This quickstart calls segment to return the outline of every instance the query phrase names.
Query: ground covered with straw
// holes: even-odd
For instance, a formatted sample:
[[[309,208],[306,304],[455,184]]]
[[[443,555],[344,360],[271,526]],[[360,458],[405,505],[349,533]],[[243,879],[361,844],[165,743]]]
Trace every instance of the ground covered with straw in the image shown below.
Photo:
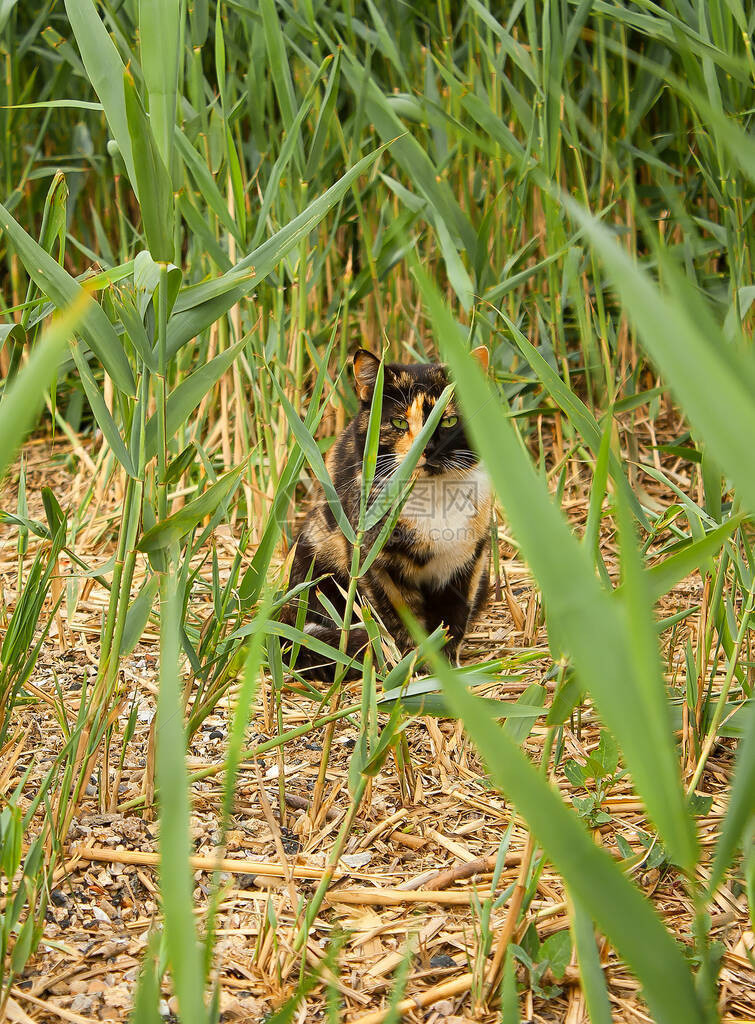
[[[371,783],[326,899],[309,932],[305,961],[318,978],[291,1020],[322,1021],[340,1004],[339,1020],[377,1024],[408,970],[401,1006],[409,1022],[499,1021],[500,1010],[485,1003],[486,954],[506,935],[532,952],[533,924],[540,943],[569,934],[570,908],[562,882],[507,801],[490,785],[460,722],[416,715],[406,730],[412,770],[399,773],[390,759]],[[225,851],[218,851],[218,813],[232,690],[194,737],[188,755],[191,785],[195,913],[204,917],[212,889],[212,868],[222,868],[214,970],[220,981],[221,1020],[265,1020],[300,983],[300,962],[291,950],[300,897],[311,896],[350,800],[346,784],[349,758],[360,731],[352,718],[338,721],[322,810],[313,822],[307,810],[319,764],[323,728],[242,764]],[[12,1021],[126,1021],[149,936],[160,920],[154,805],[154,724],[158,655],[158,634],[149,626],[136,650],[124,661],[120,726],[78,805],[60,857],[40,948],[15,983],[7,1010]],[[43,648],[12,740],[2,752],[2,794],[11,792],[28,765],[40,777],[61,746],[60,712],[75,720],[83,682],[97,673],[100,625],[107,594],[93,580],[84,586],[71,619],[59,613]],[[550,660],[537,590],[501,522],[499,532],[504,582],[465,647],[468,659],[502,661],[488,694],[513,701],[544,679]],[[693,911],[680,876],[663,858],[628,775],[607,786],[593,827],[595,839],[619,859],[628,847],[645,854],[631,873],[680,943],[691,950]],[[719,1007],[723,1022],[755,1020],[752,932],[742,887],[730,880],[716,892],[710,937],[721,944]],[[570,939],[559,975],[518,964],[522,1020],[579,1023],[588,1019]],[[42,516],[40,485],[52,486],[75,506],[89,483],[89,467],[64,444],[40,437],[25,448],[29,517]],[[661,616],[694,607],[696,612],[662,635],[669,691],[680,705],[685,685],[685,643],[699,629],[705,602],[700,574],[693,574],[662,600]],[[698,820],[703,854],[699,869],[702,877],[726,807],[735,744],[722,738],[715,746],[697,793],[710,798]],[[596,785],[578,786],[563,771],[570,758],[581,764],[598,748],[601,728],[589,699],[565,727],[555,779],[566,801],[589,798]],[[606,939],[597,943],[615,1021],[650,1021],[638,984]],[[114,489],[102,494],[76,551],[99,562],[109,557],[119,501]],[[523,882],[527,913],[518,921],[508,899],[483,922],[501,836],[513,821],[510,843],[496,876],[494,895]],[[247,750],[276,736],[268,678],[263,678],[247,734]],[[588,497],[578,460],[571,461],[562,503],[578,532],[587,516]],[[312,701],[290,691],[283,704],[283,732],[306,725],[316,717]],[[236,540],[231,527],[215,533],[221,574],[232,561]],[[600,543],[608,570],[617,572],[611,520],[605,519]],[[0,565],[7,612],[13,607],[15,558]],[[536,724],[522,742],[527,755],[538,761],[546,730]],[[545,424],[550,464],[559,462],[558,431]],[[122,729],[136,706],[136,725],[121,765]],[[664,471],[683,484],[685,465],[664,455]],[[166,982],[160,1009],[171,1020],[177,1007]],[[341,944],[334,972],[321,966],[332,944]],[[10,477],[2,497],[7,508],[14,502],[17,474]],[[641,480],[653,496],[668,501],[651,479]],[[546,680],[547,706],[556,683]],[[61,580],[73,570],[61,559]]]

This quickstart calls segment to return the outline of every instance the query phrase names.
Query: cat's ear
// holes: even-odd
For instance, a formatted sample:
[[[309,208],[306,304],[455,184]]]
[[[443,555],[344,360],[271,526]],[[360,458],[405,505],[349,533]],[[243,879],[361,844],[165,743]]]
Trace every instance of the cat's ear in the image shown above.
[[[487,372],[489,364],[489,352],[486,346],[482,345],[472,350],[470,354],[476,359],[481,366],[484,372]]]
[[[369,401],[374,388],[380,361],[375,355],[365,349],[358,349],[353,358],[353,369],[358,397],[363,401]]]

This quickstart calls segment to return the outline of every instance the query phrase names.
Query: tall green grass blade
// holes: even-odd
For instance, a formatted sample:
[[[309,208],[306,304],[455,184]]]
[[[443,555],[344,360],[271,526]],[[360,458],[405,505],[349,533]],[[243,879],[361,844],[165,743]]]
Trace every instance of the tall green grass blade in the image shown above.
[[[161,581],[160,684],[158,699],[156,761],[160,816],[160,884],[168,958],[183,1024],[207,1024],[203,1001],[204,975],[193,909],[193,880],[188,858],[192,849],[189,827],[189,792],[185,758],[186,744],[179,672],[181,600],[174,580],[164,576]]]
[[[606,418],[604,429],[597,455],[590,496],[588,515],[583,537],[583,544],[594,560],[603,581],[606,582],[607,572],[600,550],[600,531],[602,520],[602,509],[607,487],[608,476],[613,415],[609,414]]]
[[[136,477],[136,470],[132,462],[131,457],[125,445],[120,431],[116,425],[87,363],[76,342],[72,340],[70,348],[72,356],[79,373],[79,378],[85,392],[95,419],[112,451],[128,475],[132,477]]]
[[[162,1020],[159,1010],[159,1006],[161,995],[157,953],[159,948],[160,932],[153,932],[149,939],[144,957],[134,1000],[133,1009],[129,1019],[131,1024],[161,1024]]]
[[[323,489],[324,495],[340,529],[351,544],[357,543],[356,533],[345,512],[314,438],[306,428],[275,378],[273,376],[272,380],[292,431],[312,471]]]
[[[335,661],[342,665],[354,665],[359,667],[361,662],[342,652],[314,636],[286,623],[276,622],[271,621],[266,623],[258,622],[255,618],[254,622],[237,630],[231,635],[232,640],[252,635],[260,629],[264,628],[266,632],[301,645],[305,645],[310,651],[323,656],[326,661]]]
[[[317,118],[304,173],[305,181],[313,180],[320,168],[327,137],[338,98],[338,88],[340,80],[340,72],[341,54],[339,50],[334,57],[323,101]]]
[[[168,173],[172,178],[174,138],[180,47],[182,40],[180,18],[182,6],[179,0],[139,0],[139,35],[142,69],[148,93],[150,122],[159,154]]]
[[[135,164],[136,191],[139,198],[143,224],[151,257],[157,262],[169,263],[173,260],[174,250],[172,222],[173,206],[173,192],[169,173],[157,147],[151,126],[143,110],[131,72],[127,68],[124,72],[124,95],[128,129],[130,135]]]
[[[405,127],[374,80],[368,76],[364,69],[348,48],[344,47],[343,73],[355,95],[359,96],[364,90],[366,114],[369,120],[375,127],[383,142],[391,145],[391,151],[398,164],[403,167],[409,178],[431,205],[448,230],[454,246],[462,246],[472,253],[475,245],[474,231],[447,184],[438,181],[437,171],[427,153],[416,139],[406,131]]]
[[[238,769],[241,762],[246,730],[253,707],[264,651],[264,644],[271,603],[269,591],[263,598],[261,605],[256,614],[248,652],[246,657],[238,696],[229,734],[223,790],[223,822],[228,824],[233,807],[234,790]]]
[[[327,58],[317,71],[288,131],[279,155],[272,169],[263,197],[252,245],[257,246],[263,235],[269,214],[279,196],[281,179],[285,173],[296,151],[301,145],[301,127],[311,108],[319,79],[330,62]]]
[[[39,237],[39,244],[46,251],[52,255],[57,241],[57,261],[62,265],[64,260],[65,252],[67,217],[67,201],[69,193],[66,180],[62,171],[57,171],[53,177],[44,205],[42,224]],[[27,302],[29,297],[27,293]]]
[[[513,951],[509,948],[505,957],[501,991],[501,1024],[521,1024],[521,1019],[516,984],[516,978]]]
[[[368,531],[379,522],[395,502],[403,497],[406,488],[428,441],[441,419],[453,391],[453,384],[449,384],[439,396],[422,428],[399,465],[390,478],[390,486],[382,489],[368,508],[365,518],[365,527]]]
[[[755,477],[750,439],[755,435],[755,363],[751,352],[724,343],[719,330],[699,300],[692,296],[688,283],[678,274],[667,259],[662,260],[663,272],[669,283],[669,291],[662,295],[658,288],[613,239],[608,231],[567,196],[564,202],[571,215],[583,228],[610,275],[613,285],[636,326],[643,345],[660,369],[688,415],[714,452],[718,462],[734,483],[750,511],[755,511]],[[726,415],[721,415],[721,406],[727,409]]]
[[[294,122],[296,107],[290,65],[285,43],[274,0],[260,0],[259,9],[261,13],[268,56],[268,64],[273,81],[277,100],[280,107],[283,123],[290,126]]]
[[[443,681],[445,693],[482,755],[492,779],[515,805],[557,869],[590,915],[600,924],[642,983],[644,996],[657,1021],[709,1024],[701,1006],[686,962],[674,939],[665,929],[643,896],[626,878],[607,853],[596,846],[560,797],[538,773],[516,744],[479,708],[478,701],[457,679],[453,671],[436,657],[433,667]]]
[[[207,517],[212,515],[223,503],[229,500],[245,468],[245,462],[240,466],[228,473],[198,497],[189,502],[182,508],[146,531],[137,545],[138,549],[148,554],[154,554],[177,543]]]
[[[239,233],[242,238],[246,238],[246,212],[243,180],[240,160],[236,148],[228,108],[226,93],[225,43],[222,16],[222,5],[218,4],[216,9],[215,30],[215,61],[224,127],[226,157],[233,201],[234,220],[238,226]]]
[[[154,354],[141,317],[131,296],[127,293],[121,292],[113,301],[116,312],[134,348],[149,370],[154,374],[157,370],[157,360]]]
[[[676,585],[718,553],[731,535],[748,518],[744,512],[734,515],[723,524],[707,533],[700,540],[695,540],[647,571],[647,577],[653,601],[670,592]]]
[[[612,1024],[613,1017],[604,974],[600,961],[591,919],[578,901],[572,898],[572,928],[580,970],[582,988],[584,993],[591,1024]]]
[[[602,433],[598,422],[584,403],[571,389],[509,318],[504,312],[498,312],[509,329],[518,347],[548,392],[576,428],[597,457],[600,448]],[[647,526],[646,518],[636,497],[628,486],[624,472],[619,459],[609,447],[608,457],[612,475],[629,501],[640,522]]]
[[[517,707],[532,708],[543,707],[546,697],[546,688],[537,682],[529,685],[511,706],[514,710],[513,714],[507,715],[507,719],[502,728],[514,743],[521,745],[530,733],[534,722],[533,718],[527,721],[527,717],[516,714]]]
[[[755,792],[755,700],[750,700],[746,705],[745,717],[742,724],[742,732],[737,753],[728,806],[716,847],[714,860],[708,887],[711,895],[721,883],[738,847],[755,819],[755,804],[752,797]]]
[[[674,860],[691,872],[697,854],[694,830],[687,814],[669,724],[663,682],[659,676],[648,689],[635,656],[623,609],[602,589],[595,576],[590,555],[575,538],[531,464],[497,396],[487,386],[478,365],[466,355],[459,339],[459,329],[424,271],[418,265],[414,268],[441,347],[453,372],[471,438],[483,458],[523,554],[542,589],[552,643],[571,654],[578,674],[593,696],[603,719],[618,739],[638,789]]]
[[[184,133],[177,124],[175,131],[175,144],[179,155],[192,178],[201,197],[226,231],[235,238],[237,244],[242,245],[242,240],[238,228],[228,209],[227,203],[217,186],[211,170],[187,138]]]
[[[118,146],[130,180],[136,192],[135,170],[127,119],[123,86],[124,65],[118,52],[99,16],[92,0],[65,0],[65,6],[88,77],[101,102],[114,138]]]
[[[190,233],[194,236],[195,240],[201,241],[201,245],[204,251],[213,261],[218,270],[225,273],[231,270],[232,264],[226,252],[216,238],[213,226],[207,219],[207,210],[201,211],[185,190],[177,195],[176,208],[178,213],[183,219]]]
[[[256,602],[260,594],[301,469],[306,459],[297,444],[287,459],[271,504],[266,525],[257,548],[239,586],[239,598],[243,608],[248,608]],[[325,405],[319,407],[328,373],[328,363],[336,341],[338,322],[336,321],[314,384],[304,425],[311,433],[315,432],[325,410]]]
[[[155,574],[147,578],[128,610],[124,629],[121,641],[120,656],[126,656],[133,651],[141,639],[150,617],[159,588],[159,576]]]
[[[159,306],[159,290],[162,272],[162,264],[154,259],[148,250],[143,250],[135,256],[133,264],[133,280],[139,314],[144,317],[150,304],[156,312]],[[181,269],[170,263],[167,268],[167,311],[169,316],[180,291],[183,276]],[[155,353],[159,347],[156,342],[152,349]]]
[[[7,324],[0,324],[0,354],[8,341],[18,346],[22,346],[26,340],[26,332],[20,323],[11,323]]]
[[[231,366],[246,344],[245,340],[241,341],[198,368],[173,389],[168,398],[166,410],[166,434],[170,440],[190,419],[192,414],[203,399]],[[145,430],[145,452],[148,460],[156,454],[158,437],[157,414],[148,420]]]
[[[385,367],[384,361],[381,360],[376,374],[370,409],[363,456],[360,502],[360,526],[363,522],[368,500],[371,493],[375,475],[379,445],[384,383]]]
[[[288,224],[237,264],[234,269],[210,285],[186,289],[176,302],[174,313],[169,322],[167,351],[170,358],[185,344],[207,328],[272,272],[281,260],[307,235],[314,230],[331,209],[341,200],[356,179],[372,167],[383,151],[383,146],[358,162],[322,195],[318,197]]]
[[[84,313],[86,306],[91,300],[83,292],[81,300],[57,316],[33,351],[26,366],[22,369],[12,384],[4,391],[0,406],[0,480],[15,457],[28,431],[34,426],[42,404],[42,396],[54,376],[67,344]]]

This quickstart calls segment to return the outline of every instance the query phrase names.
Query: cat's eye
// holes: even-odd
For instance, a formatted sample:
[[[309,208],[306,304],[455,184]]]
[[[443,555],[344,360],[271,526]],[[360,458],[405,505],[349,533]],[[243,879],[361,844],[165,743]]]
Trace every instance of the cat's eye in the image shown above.
[[[450,428],[456,426],[458,422],[459,417],[456,415],[449,415],[451,416],[444,417],[441,421],[441,426],[445,428]]]
[[[395,428],[399,430],[404,431],[408,430],[408,421],[404,418],[396,417],[391,419],[391,423]]]

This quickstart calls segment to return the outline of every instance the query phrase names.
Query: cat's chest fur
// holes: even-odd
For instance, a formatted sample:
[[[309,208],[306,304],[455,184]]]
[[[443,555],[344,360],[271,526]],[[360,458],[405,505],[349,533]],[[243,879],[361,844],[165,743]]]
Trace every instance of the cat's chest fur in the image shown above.
[[[403,546],[416,557],[416,582],[430,586],[442,586],[463,570],[475,558],[480,542],[487,534],[489,527],[491,488],[488,476],[480,465],[463,474],[456,472],[421,478],[417,480],[403,508],[397,527],[399,538]]]

